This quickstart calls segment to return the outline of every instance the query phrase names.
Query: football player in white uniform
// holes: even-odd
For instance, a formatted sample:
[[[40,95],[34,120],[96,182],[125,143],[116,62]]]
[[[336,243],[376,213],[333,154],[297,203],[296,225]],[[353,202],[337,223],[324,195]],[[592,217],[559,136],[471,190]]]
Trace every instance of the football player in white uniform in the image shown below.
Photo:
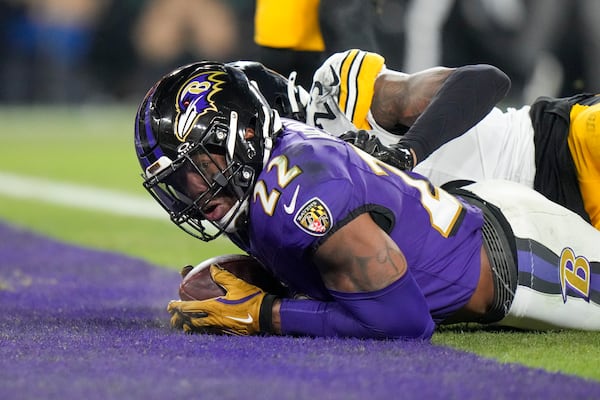
[[[488,65],[476,65],[457,68],[436,67],[412,74],[386,69],[384,58],[378,54],[352,49],[329,57],[315,73],[310,93],[311,97],[307,110],[307,122],[335,135],[343,135],[377,157],[400,168],[411,169],[426,176],[437,186],[456,180],[480,181],[486,179],[502,179],[518,182],[534,188],[550,199],[574,211],[600,229],[600,124],[595,123],[600,110],[600,96],[586,93],[563,99],[541,97],[531,105],[503,110],[494,105],[506,95],[511,81],[500,70]]]

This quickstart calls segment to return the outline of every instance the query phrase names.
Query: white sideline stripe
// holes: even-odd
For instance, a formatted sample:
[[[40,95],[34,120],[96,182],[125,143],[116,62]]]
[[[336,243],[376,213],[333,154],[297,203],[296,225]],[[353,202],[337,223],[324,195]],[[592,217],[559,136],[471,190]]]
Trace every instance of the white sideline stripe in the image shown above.
[[[168,214],[155,202],[150,198],[127,194],[121,192],[76,184],[60,182],[10,173],[0,172],[0,194],[11,197],[29,199],[84,209],[102,211],[114,214],[145,218],[159,219],[169,221]]]

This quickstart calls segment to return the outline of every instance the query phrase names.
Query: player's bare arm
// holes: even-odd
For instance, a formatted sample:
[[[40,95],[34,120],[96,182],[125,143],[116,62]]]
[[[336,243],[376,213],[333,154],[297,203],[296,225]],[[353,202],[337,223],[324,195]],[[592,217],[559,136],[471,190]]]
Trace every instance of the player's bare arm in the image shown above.
[[[374,223],[369,214],[362,214],[332,235],[319,249],[315,255],[316,260],[319,266],[325,285],[330,289],[342,292],[370,292],[384,288],[401,278],[407,272],[407,262],[402,252],[386,233]],[[280,301],[275,301],[273,308],[272,326],[275,333],[281,334]]]
[[[367,292],[382,289],[398,279],[405,274],[407,268],[406,259],[398,247],[381,228],[374,223],[369,214],[362,214],[332,235],[316,252],[315,257],[325,284],[330,289],[343,292]]]
[[[435,67],[413,74],[407,74],[389,70],[379,75],[375,82],[373,100],[371,106],[371,111],[377,123],[385,129],[391,130],[398,125],[411,126],[429,104],[442,85],[454,69],[442,67]]]
[[[330,289],[343,292],[371,292],[384,288],[402,277],[407,272],[407,262],[403,253],[391,239],[371,218],[369,214],[362,214],[330,237],[319,249],[316,254],[317,261],[320,266],[321,274],[326,285]],[[486,313],[493,300],[494,292],[491,269],[486,252],[482,245],[481,252],[481,270],[478,285],[471,299],[453,318],[459,321],[476,321]]]
[[[322,279],[335,301],[321,302],[315,311],[314,302],[304,303],[300,300],[291,305],[289,300],[275,301],[272,308],[273,312],[271,325],[274,332],[283,333],[282,319],[285,315],[289,331],[290,318],[299,318],[303,321],[299,328],[292,328],[292,333],[298,329],[303,332],[322,332],[327,336],[331,335],[354,336],[360,332],[359,336],[376,337],[400,337],[423,338],[429,336],[434,329],[434,325],[425,302],[413,278],[408,272],[406,259],[400,249],[380,227],[376,225],[369,214],[362,214],[332,234],[319,248],[315,254],[314,260],[319,269]],[[284,314],[283,306],[287,306]]]
[[[418,88],[415,99],[430,99],[429,103],[400,140],[398,147],[408,148],[414,151],[417,160],[423,160],[442,145],[463,134],[484,118],[506,94],[510,87],[510,79],[500,70],[494,66],[483,64],[465,66],[445,71],[449,74],[443,80],[435,79],[435,69],[430,71],[434,74],[428,78],[428,73],[421,77],[417,76],[412,80],[410,92],[415,91],[414,87]],[[427,102],[412,99],[410,104],[417,105],[417,110]],[[430,83],[420,83],[421,79]],[[434,89],[439,86],[438,90]]]

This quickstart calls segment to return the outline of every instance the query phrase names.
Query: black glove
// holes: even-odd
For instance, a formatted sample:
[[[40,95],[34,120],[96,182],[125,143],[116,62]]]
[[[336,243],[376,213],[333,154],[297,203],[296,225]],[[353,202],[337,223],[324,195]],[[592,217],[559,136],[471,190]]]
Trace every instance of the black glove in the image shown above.
[[[413,157],[411,151],[401,143],[397,143],[387,147],[381,146],[379,150],[372,154],[376,158],[388,164],[401,170],[405,170],[410,171],[414,167],[413,163],[414,163]]]
[[[371,155],[378,152],[384,147],[379,140],[375,135],[371,135],[365,130],[360,130],[356,131],[350,130],[341,135],[340,138],[346,142],[350,143],[356,147],[362,150]]]

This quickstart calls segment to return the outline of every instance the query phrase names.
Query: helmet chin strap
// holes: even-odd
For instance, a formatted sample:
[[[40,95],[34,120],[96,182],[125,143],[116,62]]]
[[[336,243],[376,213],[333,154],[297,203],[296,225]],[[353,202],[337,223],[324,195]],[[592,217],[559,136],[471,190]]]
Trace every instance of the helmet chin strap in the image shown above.
[[[237,231],[244,221],[249,207],[249,200],[246,198],[236,201],[230,209],[220,220],[215,222],[225,233],[233,233]],[[282,124],[278,112],[267,108],[263,106],[263,113],[265,121],[263,125],[261,133],[264,147],[263,162],[265,166],[271,154],[273,144],[273,139],[270,132],[277,132],[282,128]],[[229,125],[229,133],[227,141],[227,152],[231,160],[233,158],[235,147],[235,135],[237,134],[238,114],[233,110],[230,114]],[[257,89],[251,85],[251,91]]]
[[[248,199],[244,199],[242,200],[238,200],[224,216],[220,220],[215,222],[224,232],[229,233],[233,233],[237,231],[242,224],[244,219],[247,214],[248,206]]]
[[[265,116],[265,122],[263,125],[263,131],[262,131],[264,147],[263,150],[263,166],[266,166],[271,154],[273,146],[273,140],[272,133],[278,132],[283,126],[278,113],[276,109],[272,109],[272,114],[270,114],[266,108],[263,108],[263,112]]]

